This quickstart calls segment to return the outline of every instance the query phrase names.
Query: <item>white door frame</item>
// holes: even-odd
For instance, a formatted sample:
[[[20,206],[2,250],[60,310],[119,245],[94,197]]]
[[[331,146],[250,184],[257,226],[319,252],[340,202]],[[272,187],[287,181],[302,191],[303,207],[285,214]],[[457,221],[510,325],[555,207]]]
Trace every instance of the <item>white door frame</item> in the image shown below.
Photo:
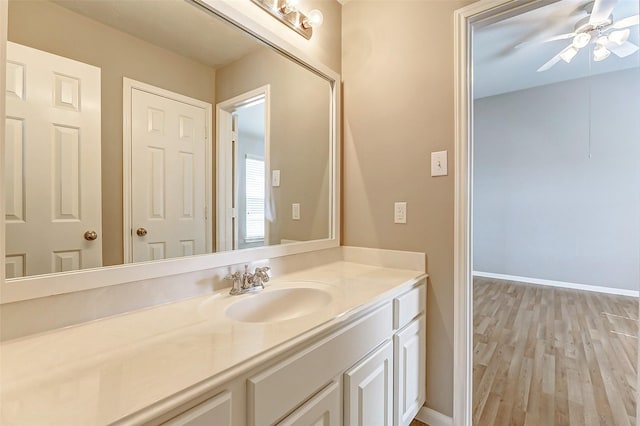
[[[455,158],[454,255],[454,339],[453,426],[471,426],[472,417],[473,325],[472,247],[472,214],[473,198],[472,193],[473,113],[473,91],[472,32],[474,27],[492,23],[560,0],[488,0],[475,3],[454,12],[454,90]]]
[[[205,220],[206,225],[205,253],[212,253],[212,182],[212,105],[209,103],[124,77],[123,82],[123,245],[124,263],[131,263],[133,259],[133,247],[131,199],[132,189],[132,124],[131,120],[132,108],[132,90],[135,89],[204,109],[205,113],[205,203],[207,211]]]
[[[233,250],[234,233],[232,205],[237,205],[234,201],[233,180],[232,153],[230,149],[232,130],[229,125],[233,112],[243,107],[247,107],[258,100],[264,99],[264,119],[265,127],[264,135],[265,187],[265,205],[269,207],[271,200],[270,190],[271,186],[270,181],[267,177],[271,176],[270,159],[270,86],[268,84],[216,104],[216,206],[216,252]],[[265,225],[265,246],[269,243],[269,227]]]

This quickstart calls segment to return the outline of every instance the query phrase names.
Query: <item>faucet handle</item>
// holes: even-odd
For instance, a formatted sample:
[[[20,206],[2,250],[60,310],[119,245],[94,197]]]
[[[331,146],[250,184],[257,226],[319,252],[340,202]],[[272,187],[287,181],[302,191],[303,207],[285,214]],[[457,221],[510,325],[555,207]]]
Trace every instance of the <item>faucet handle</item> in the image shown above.
[[[232,287],[230,291],[231,296],[232,295],[239,294],[240,290],[242,277],[239,271],[234,272],[236,273],[230,274],[229,274],[223,278],[226,280],[231,280],[232,282]]]
[[[264,282],[268,282],[270,278],[270,276],[269,272],[271,268],[269,266],[265,266],[263,267],[256,267],[254,274],[255,276],[259,278],[261,283]]]
[[[227,274],[224,278],[226,280],[234,280],[232,281],[239,280],[241,277],[241,275],[239,271],[234,272],[236,273],[231,274]]]

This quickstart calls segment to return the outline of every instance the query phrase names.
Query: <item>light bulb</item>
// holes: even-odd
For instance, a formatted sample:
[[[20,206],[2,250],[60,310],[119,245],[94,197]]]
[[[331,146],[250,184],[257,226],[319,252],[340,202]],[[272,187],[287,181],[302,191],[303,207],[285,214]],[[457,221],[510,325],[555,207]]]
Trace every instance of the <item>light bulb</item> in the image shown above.
[[[583,33],[585,32],[581,33],[578,33],[574,38],[572,43],[575,48],[580,49],[586,46],[591,40],[591,35],[588,33]]]
[[[304,26],[308,28],[309,27],[317,28],[323,24],[323,15],[321,11],[317,9],[313,9],[307,14],[307,18],[305,21]]]
[[[593,53],[593,57],[594,61],[598,62],[603,60],[607,58],[610,54],[611,53],[606,47],[601,44],[597,44],[594,48]]]
[[[280,9],[282,13],[287,14],[292,12],[297,11],[298,7],[300,3],[300,0],[285,0],[284,3]]]
[[[627,29],[616,31],[611,32],[607,37],[608,40],[617,44],[617,45],[621,45],[625,43],[628,39],[630,34],[630,31],[627,27]]]
[[[578,51],[575,47],[571,46],[565,50],[559,55],[561,59],[565,61],[566,63],[570,63],[573,58],[575,57],[578,52]]]

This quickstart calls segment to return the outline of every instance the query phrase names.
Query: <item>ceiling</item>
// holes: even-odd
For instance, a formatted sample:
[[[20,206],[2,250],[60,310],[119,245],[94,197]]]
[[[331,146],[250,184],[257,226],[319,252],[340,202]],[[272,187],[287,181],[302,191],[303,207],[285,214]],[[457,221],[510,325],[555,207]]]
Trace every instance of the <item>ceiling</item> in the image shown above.
[[[570,64],[560,60],[553,68],[543,72],[535,71],[565,48],[572,40],[561,40],[544,43],[534,42],[556,35],[573,32],[575,23],[588,14],[582,9],[590,0],[562,0],[557,2],[492,24],[474,31],[473,38],[473,72],[474,98],[480,98],[568,80],[640,66],[640,52],[624,58],[619,58],[612,54],[603,61],[590,63],[591,55],[587,53],[594,45],[582,49]],[[630,16],[638,14],[640,1],[636,0],[618,0],[613,11],[614,21]],[[629,41],[639,45],[639,26],[633,26]],[[532,42],[518,47],[521,42]]]
[[[53,0],[57,4],[92,19],[149,42],[180,54],[212,67],[217,68],[237,60],[260,47],[262,44],[228,24],[204,12],[189,2],[182,0]]]

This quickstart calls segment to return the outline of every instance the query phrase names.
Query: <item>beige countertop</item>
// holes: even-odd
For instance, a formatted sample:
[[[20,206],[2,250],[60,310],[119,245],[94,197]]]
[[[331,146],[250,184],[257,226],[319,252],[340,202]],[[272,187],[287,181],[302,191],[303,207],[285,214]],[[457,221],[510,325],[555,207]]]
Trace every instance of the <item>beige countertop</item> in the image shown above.
[[[246,298],[259,297],[260,293],[229,297],[228,288],[211,294],[7,342],[0,345],[0,423],[4,425],[105,425],[142,411],[140,419],[153,416],[153,412],[145,413],[146,408],[163,400],[175,405],[182,403],[176,396],[195,386],[212,388],[257,365],[259,361],[283,352],[299,343],[343,322],[394,294],[409,288],[426,274],[419,271],[384,268],[342,261],[272,278],[264,292],[290,287],[320,288],[331,295],[331,302],[311,314],[292,319],[270,323],[248,323],[235,321],[225,316],[225,310],[232,304]]]

